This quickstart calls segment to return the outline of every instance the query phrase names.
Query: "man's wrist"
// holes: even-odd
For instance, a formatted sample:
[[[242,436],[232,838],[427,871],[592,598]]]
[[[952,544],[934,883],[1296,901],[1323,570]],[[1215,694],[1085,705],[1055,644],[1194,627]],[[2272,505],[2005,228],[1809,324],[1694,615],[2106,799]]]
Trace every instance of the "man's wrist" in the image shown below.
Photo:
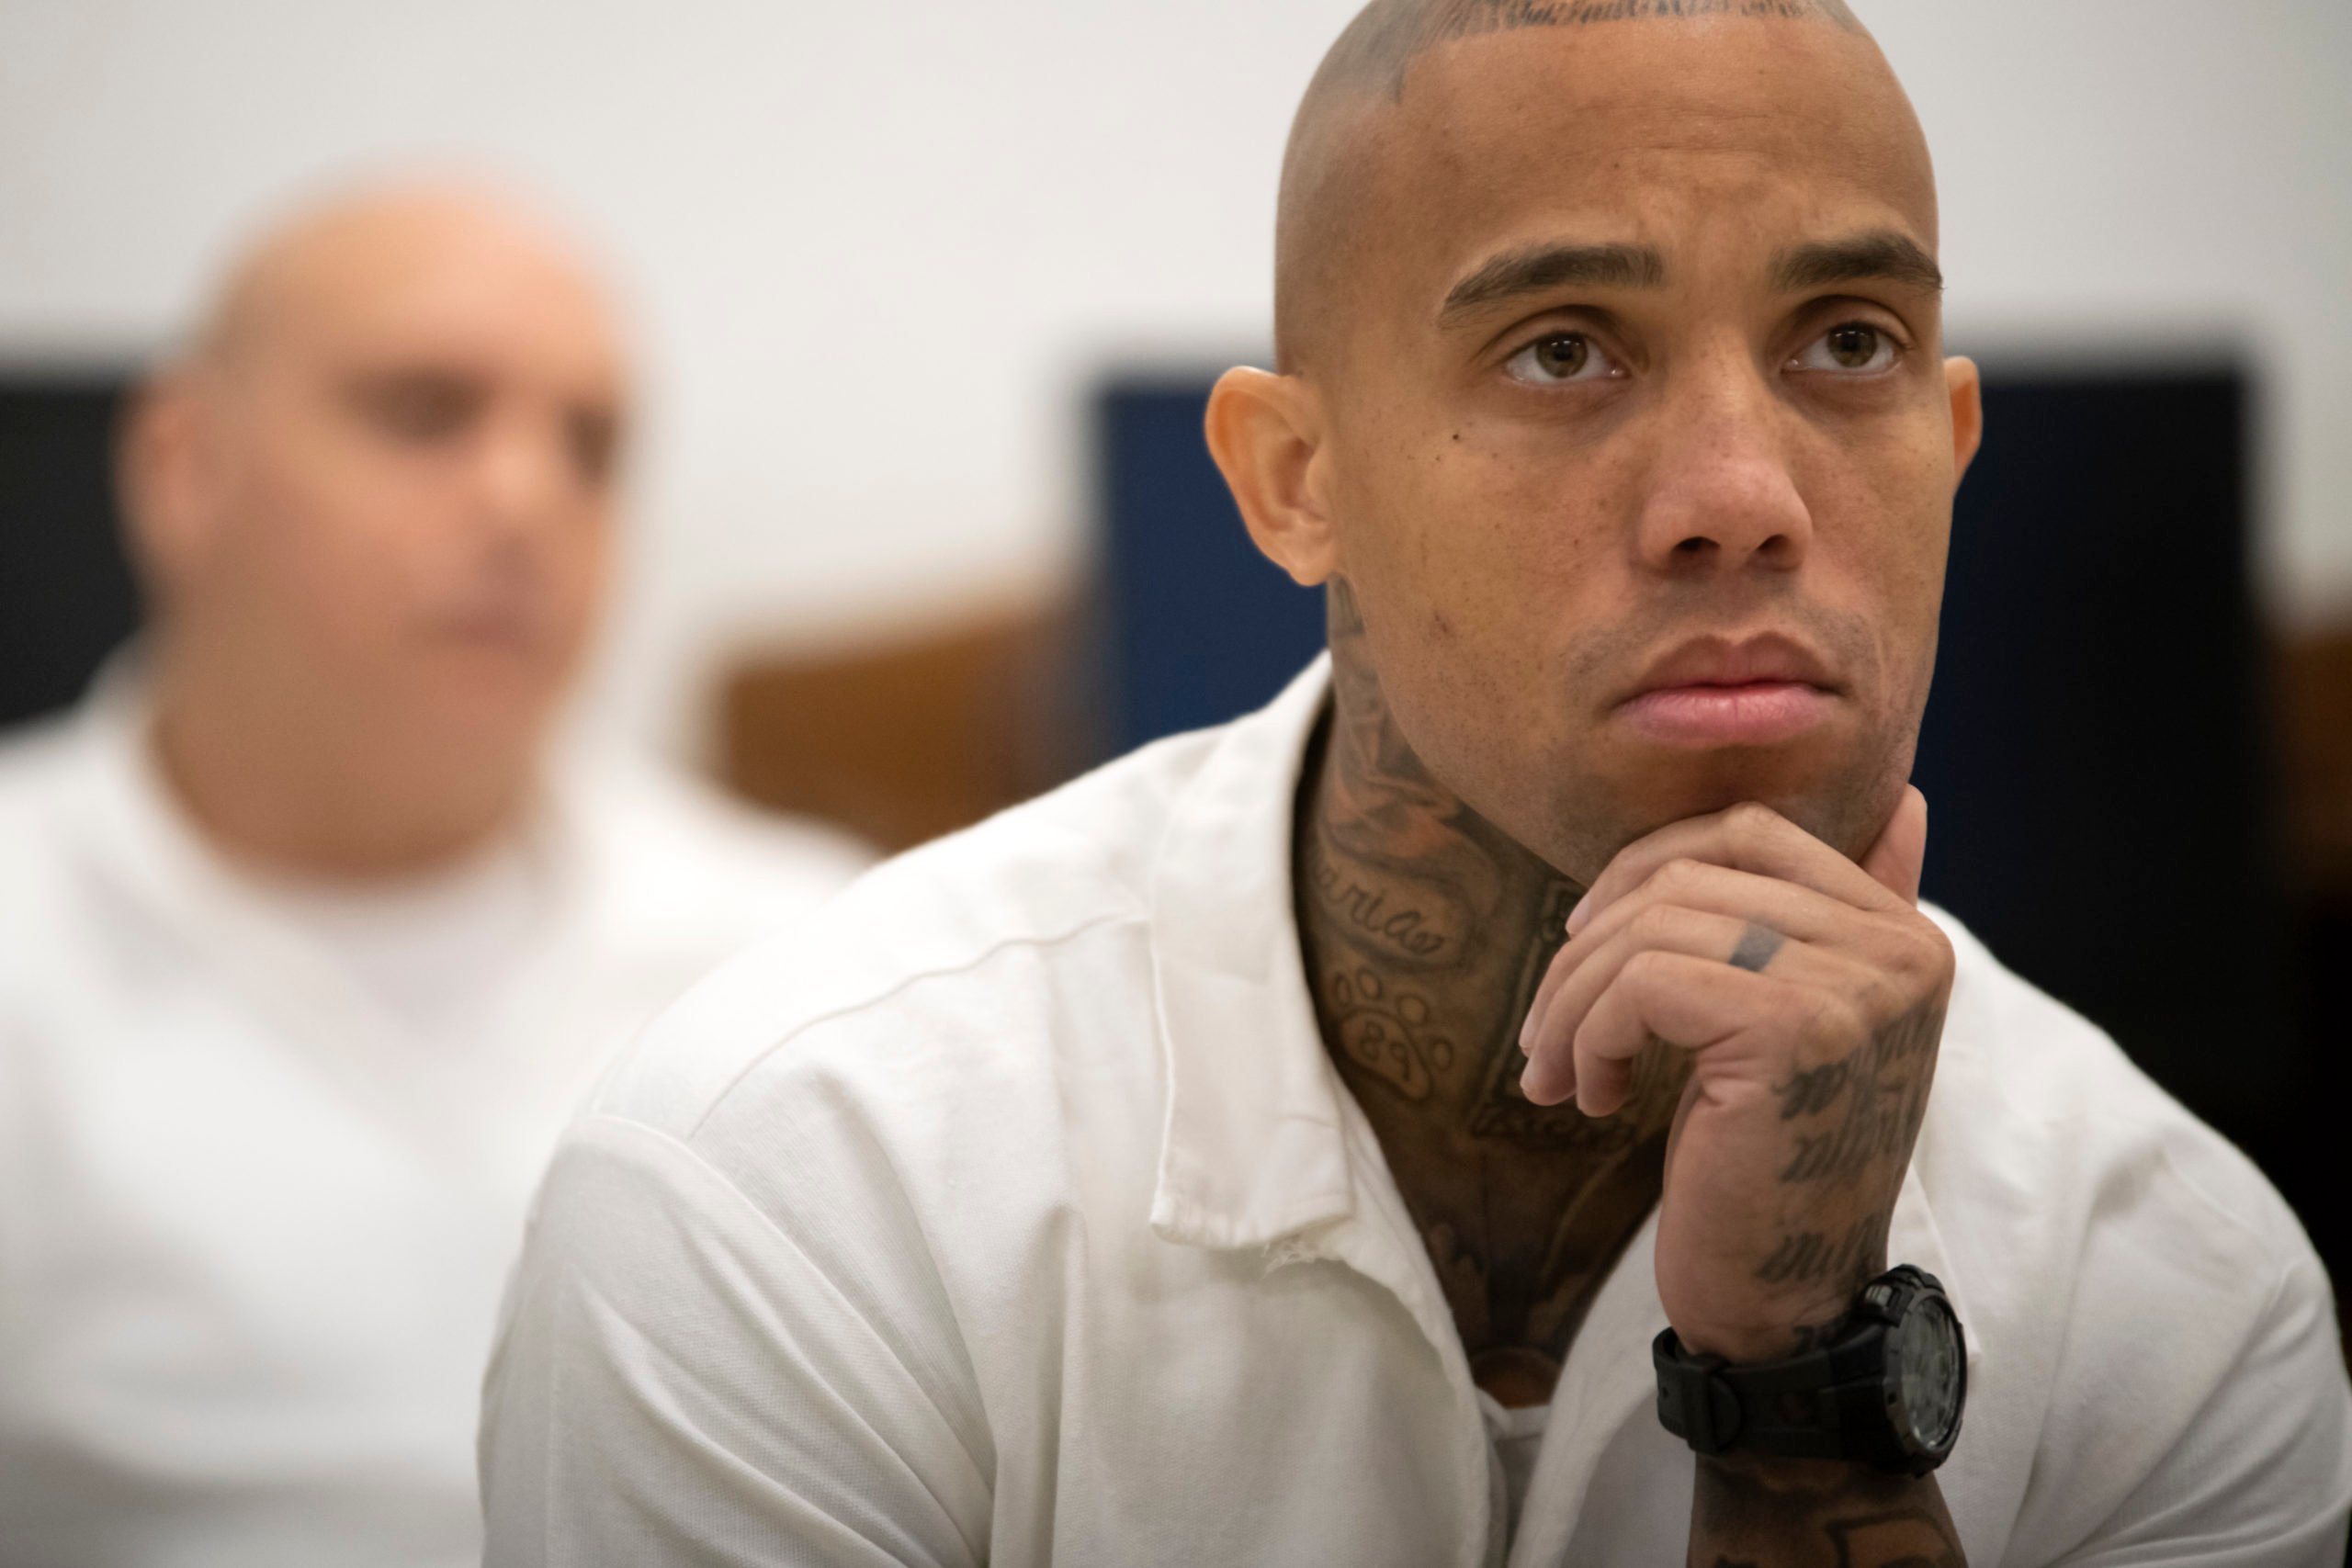
[[[1832,1337],[1850,1321],[1853,1295],[1852,1292],[1826,1303],[1817,1302],[1801,1310],[1746,1323],[1698,1324],[1689,1330],[1679,1324],[1671,1325],[1684,1350],[1694,1356],[1712,1356],[1736,1366],[1775,1361],[1813,1349]]]
[[[1693,1355],[1713,1356],[1736,1365],[1778,1360],[1815,1348],[1847,1325],[1860,1292],[1890,1268],[1883,1246],[1872,1248],[1867,1256],[1847,1258],[1835,1278],[1799,1293],[1760,1294],[1727,1304],[1728,1310],[1668,1316],[1682,1346]]]

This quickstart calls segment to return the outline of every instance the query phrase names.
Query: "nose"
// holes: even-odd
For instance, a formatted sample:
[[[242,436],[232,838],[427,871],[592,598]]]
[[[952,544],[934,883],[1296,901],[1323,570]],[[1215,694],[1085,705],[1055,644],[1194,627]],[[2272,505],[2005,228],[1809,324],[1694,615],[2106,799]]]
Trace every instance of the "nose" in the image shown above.
[[[1644,565],[1678,576],[1704,575],[1753,566],[1786,571],[1802,564],[1812,540],[1812,519],[1787,462],[1783,438],[1786,413],[1762,371],[1744,353],[1695,371],[1660,412],[1670,435],[1659,446],[1653,480],[1640,516],[1638,547]]]
[[[518,543],[545,530],[561,517],[573,485],[559,432],[545,419],[510,415],[487,431],[478,454],[479,515],[487,531],[503,543]]]

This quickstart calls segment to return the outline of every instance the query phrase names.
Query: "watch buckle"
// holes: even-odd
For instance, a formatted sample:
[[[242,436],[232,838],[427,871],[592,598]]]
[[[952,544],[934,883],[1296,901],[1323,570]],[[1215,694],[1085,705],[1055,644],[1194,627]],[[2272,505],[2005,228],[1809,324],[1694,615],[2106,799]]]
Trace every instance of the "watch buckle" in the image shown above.
[[[1693,1355],[1683,1348],[1670,1328],[1660,1337],[1660,1347],[1667,1354],[1658,1362],[1659,1416],[1668,1429],[1679,1435],[1697,1453],[1711,1456],[1725,1452],[1736,1443],[1744,1422],[1739,1401],[1729,1386],[1714,1374],[1729,1364],[1714,1355]]]

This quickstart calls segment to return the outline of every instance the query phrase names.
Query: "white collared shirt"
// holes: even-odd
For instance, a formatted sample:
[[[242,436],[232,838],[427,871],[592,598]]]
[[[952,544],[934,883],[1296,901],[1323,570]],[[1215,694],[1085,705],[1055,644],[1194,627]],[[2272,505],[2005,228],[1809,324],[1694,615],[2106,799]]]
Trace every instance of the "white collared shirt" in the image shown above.
[[[540,1198],[489,1384],[482,1450],[492,1564],[1399,1564],[1673,1563],[1685,1553],[1693,1460],[1656,1421],[1649,1340],[1661,1325],[1651,1219],[1600,1292],[1564,1367],[1513,1533],[1504,1472],[1443,1297],[1367,1122],[1327,1060],[1302,973],[1289,882],[1294,789],[1329,675],[1320,662],[1265,711],[1222,729],[1171,739],[866,878],[822,922],[742,956],[666,1014],[565,1136]],[[2154,1089],[2096,1029],[2005,970],[1947,918],[1960,962],[1933,1099],[1893,1222],[1891,1253],[1943,1279],[1966,1323],[1971,1386],[1963,1435],[1941,1483],[1973,1564],[2340,1564],[2352,1486],[2352,1413],[2326,1280],[2292,1216],[2247,1161]]]
[[[446,874],[369,891],[269,884],[228,866],[181,818],[147,757],[145,706],[134,682],[118,671],[77,715],[0,745],[0,1564],[45,1568],[302,1568],[475,1563],[481,1550],[474,1448],[481,1375],[529,1198],[558,1133],[616,1047],[704,970],[773,924],[809,910],[862,867],[863,852],[829,832],[759,824],[651,771],[616,764],[560,773],[531,829]]]

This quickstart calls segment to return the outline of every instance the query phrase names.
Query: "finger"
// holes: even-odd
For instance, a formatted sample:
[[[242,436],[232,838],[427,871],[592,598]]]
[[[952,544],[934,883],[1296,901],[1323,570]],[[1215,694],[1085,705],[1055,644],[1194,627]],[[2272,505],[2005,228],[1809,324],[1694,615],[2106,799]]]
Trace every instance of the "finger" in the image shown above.
[[[1668,862],[1637,889],[1611,904],[1553,956],[1520,1033],[1521,1050],[1528,1053],[1547,1031],[1545,1021],[1556,1008],[1561,988],[1616,931],[1654,904],[1663,902],[1756,921],[1801,942],[1854,944],[1865,940],[1866,932],[1856,924],[1857,912],[1851,905],[1795,884],[1699,861],[1679,860]]]
[[[1915,908],[1917,902],[1927,840],[1928,807],[1924,795],[1916,786],[1906,785],[1889,822],[1860,863],[1867,874]]]
[[[1739,911],[1719,912],[1670,904],[1652,904],[1606,940],[1581,939],[1588,950],[1583,962],[1558,990],[1527,1046],[1530,1066],[1521,1082],[1559,1100],[1573,1093],[1584,1100],[1589,1064],[1576,1047],[1592,1010],[1639,954],[1651,952],[1678,953],[1775,977],[1855,1001],[1858,1007],[1887,1006],[1883,979],[1875,964],[1840,947],[1789,940],[1786,934]]]
[[[1527,1051],[1540,1020],[1559,987],[1575,970],[1583,951],[1574,940],[1564,940],[1563,944],[1550,956],[1536,992],[1521,1022],[1519,1042],[1522,1052]]]
[[[1889,892],[1851,860],[1766,807],[1746,802],[1715,814],[1668,825],[1620,851],[1570,915],[1566,926],[1571,937],[1580,935],[1599,914],[1643,883],[1664,864],[1678,859],[1698,860],[1797,884],[1860,908],[1887,908]]]
[[[1652,949],[1679,952],[1726,961],[1743,943],[1752,922],[1740,913],[1692,908],[1679,903],[1651,900],[1634,912],[1621,906],[1611,910],[1605,923],[1577,942],[1580,955],[1575,966],[1562,966],[1563,978],[1522,1044],[1530,1056],[1565,1054],[1586,1010],[1634,953]]]
[[[1630,1093],[1632,1060],[1654,1039],[1693,1052],[1705,1063],[1747,1041],[1774,1040],[1776,1057],[1801,1047],[1838,1009],[1820,987],[1768,973],[1757,974],[1682,953],[1654,952],[1637,955],[1595,1004],[1574,1042],[1580,1106],[1589,1117],[1612,1114]]]
[[[1652,906],[1603,940],[1584,942],[1587,956],[1557,990],[1537,1032],[1525,1043],[1530,1061],[1521,1082],[1532,1100],[1548,1094],[1543,1104],[1564,1100],[1583,1082],[1585,1065],[1573,1059],[1570,1048],[1577,1028],[1592,1004],[1634,954],[1645,951],[1672,951],[1724,961],[1740,948],[1751,928],[1750,922],[1721,914],[1661,904]],[[1769,931],[1763,939],[1777,946],[1781,938]]]
[[[1631,1093],[1634,1060],[1654,1038],[1685,1050],[1700,1053],[1755,1029],[1786,1009],[1781,995],[1803,990],[1778,978],[1734,968],[1719,960],[1653,949],[1632,956],[1596,1002],[1576,1034],[1570,1054],[1577,1105],[1587,1117],[1608,1116],[1622,1109]]]

